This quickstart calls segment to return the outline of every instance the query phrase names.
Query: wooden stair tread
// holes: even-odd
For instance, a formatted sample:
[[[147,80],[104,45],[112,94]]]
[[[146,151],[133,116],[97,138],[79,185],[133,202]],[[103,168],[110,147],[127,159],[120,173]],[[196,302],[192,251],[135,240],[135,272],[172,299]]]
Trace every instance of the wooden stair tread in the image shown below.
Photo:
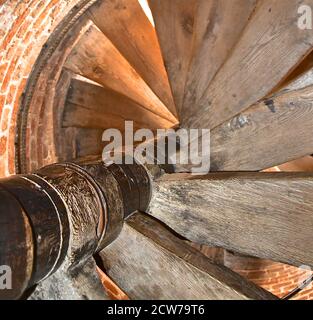
[[[167,76],[155,31],[153,27],[145,14],[137,0],[108,0],[100,2],[91,8],[89,10],[90,17],[95,24],[110,40],[113,44],[148,85],[155,93],[169,110],[176,116],[176,111]]]
[[[203,96],[197,107],[197,111],[186,115],[181,119],[184,127],[206,128],[212,129],[231,118],[271,92],[271,90],[279,84],[312,49],[313,41],[313,33],[309,30],[302,30],[297,27],[299,2],[298,0],[285,1],[265,0],[260,2],[232,53],[213,80]],[[313,0],[307,2],[313,6]]]
[[[182,112],[180,113],[183,120],[185,113],[189,115],[196,111],[199,101],[212,80],[231,52],[231,51],[238,41],[248,21],[251,14],[255,8],[257,0],[215,0],[211,1],[203,0],[199,0],[195,17],[193,42],[192,45],[192,56],[185,88],[185,93]]]
[[[81,38],[70,54],[64,66],[76,73],[99,83],[104,86],[120,93],[135,101],[152,112],[176,124],[176,119],[129,64],[126,59],[122,56],[110,41],[96,27],[92,26]]]
[[[312,205],[313,177],[312,173],[228,173],[210,174],[201,177],[188,174],[173,174],[164,176],[154,184],[154,195],[147,213],[160,220],[179,234],[191,241],[201,244],[220,247],[243,254],[285,263],[297,266],[302,265],[313,266],[312,259],[313,251],[310,244],[313,236],[312,231],[313,222]]]
[[[197,1],[198,0],[173,0],[169,1],[157,0],[149,0],[149,3],[153,17],[155,22],[155,26],[163,57],[174,99],[178,113],[181,108],[183,101],[185,84],[187,77],[188,70],[191,57],[191,53],[193,36],[193,31],[194,17]]]

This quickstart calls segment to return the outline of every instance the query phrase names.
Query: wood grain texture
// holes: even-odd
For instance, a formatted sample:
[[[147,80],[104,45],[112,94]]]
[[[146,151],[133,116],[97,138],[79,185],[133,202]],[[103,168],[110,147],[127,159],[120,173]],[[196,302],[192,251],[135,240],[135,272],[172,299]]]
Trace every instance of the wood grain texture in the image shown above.
[[[69,244],[66,256],[65,264],[67,264],[69,269],[75,269],[76,266],[84,262],[96,252],[98,246],[99,236],[98,232],[99,221],[101,221],[102,209],[104,205],[104,200],[102,200],[95,183],[91,180],[86,172],[82,170],[78,170],[79,167],[72,164],[55,164],[40,169],[35,174],[43,179],[56,190],[66,205],[70,228],[69,232],[70,236]]]
[[[311,244],[313,240],[313,200],[312,196],[313,188],[313,173],[278,173],[230,173],[210,174],[206,176],[199,177],[186,174],[178,174],[166,175],[154,183],[154,192],[148,213],[166,224],[175,231],[189,240],[197,243],[220,247],[240,253],[281,262],[297,266],[302,265],[313,266],[313,250]]]
[[[163,118],[144,108],[140,105],[132,100],[116,92],[106,88],[79,80],[73,79],[70,86],[67,97],[65,106],[65,110],[63,114],[63,126],[68,127],[72,126],[76,127],[95,128],[117,128],[124,132],[125,120],[131,120],[135,122],[134,126],[138,128],[148,128],[152,129],[163,128],[169,128],[173,126],[173,123]]]
[[[313,142],[312,138],[313,132],[313,86],[302,89],[288,92],[281,92],[277,95],[264,100],[251,107],[215,129],[211,133],[211,171],[257,171],[281,164],[313,153]]]
[[[192,57],[185,89],[185,94],[181,116],[184,120],[185,114],[189,116],[196,111],[199,102],[202,96],[217,72],[230,54],[232,49],[237,42],[248,20],[256,5],[257,0],[199,0],[195,17],[193,42],[192,49]]]
[[[182,105],[183,101],[185,84],[191,56],[193,35],[194,16],[197,3],[197,0],[173,0],[169,1],[159,0],[148,0],[152,12],[159,41],[172,91],[177,110],[179,111]]]
[[[87,128],[100,129],[115,128],[119,130],[123,131],[124,127],[124,118],[103,112],[98,112],[94,110],[91,110],[82,106],[70,103],[68,103],[65,110],[64,114],[63,125],[65,127],[72,127]]]
[[[30,300],[111,300],[111,298],[106,291],[103,286],[96,270],[97,266],[93,258],[92,257],[73,270],[69,271],[62,267],[50,277],[39,283],[28,298]]]
[[[311,30],[302,30],[297,26],[298,18],[298,8],[304,2],[301,0],[266,0],[258,2],[257,7],[232,53],[211,83],[197,106],[197,112],[186,114],[182,120],[183,126],[188,127],[212,129],[231,118],[271,92],[271,90],[279,84],[312,49],[313,37]],[[308,0],[307,5],[313,5],[313,0]]]
[[[107,0],[99,2],[89,10],[90,16],[92,20],[98,27],[111,41],[119,51],[127,60],[171,112],[176,116],[176,111],[168,79],[164,65],[157,37],[154,28],[148,19],[137,0]]]
[[[132,299],[276,299],[273,295],[258,287],[225,267],[214,265],[209,259],[177,237],[155,220],[143,214],[137,214],[127,220],[119,238],[100,253],[105,268],[108,274],[127,294]]]
[[[140,76],[107,38],[95,26],[91,26],[81,38],[70,54],[65,64],[65,68],[69,69],[74,72],[81,75],[117,92],[124,95],[133,100],[147,109],[174,123],[177,121],[176,119],[152,91]]]

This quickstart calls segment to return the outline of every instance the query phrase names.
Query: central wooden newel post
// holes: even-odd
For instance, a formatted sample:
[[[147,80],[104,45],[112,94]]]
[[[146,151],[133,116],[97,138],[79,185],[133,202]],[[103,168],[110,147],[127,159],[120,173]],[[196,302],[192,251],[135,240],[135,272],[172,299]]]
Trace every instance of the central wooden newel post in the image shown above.
[[[91,256],[111,243],[119,234],[122,228],[124,219],[138,210],[145,211],[149,205],[151,190],[149,177],[147,171],[140,165],[114,165],[106,166],[102,161],[84,161],[74,163],[54,164],[43,168],[33,174],[13,176],[0,181],[0,265],[10,266],[12,273],[12,284],[8,290],[0,290],[1,298],[19,298],[24,292],[28,288],[53,274],[62,265],[69,269],[86,262]]]

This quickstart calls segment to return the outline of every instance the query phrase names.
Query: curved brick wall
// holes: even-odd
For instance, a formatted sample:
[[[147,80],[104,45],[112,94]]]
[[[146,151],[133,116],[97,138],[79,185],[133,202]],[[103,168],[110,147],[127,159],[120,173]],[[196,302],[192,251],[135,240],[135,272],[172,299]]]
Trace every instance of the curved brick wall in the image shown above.
[[[80,0],[0,0],[0,177],[15,173],[14,157],[15,157],[14,147],[17,113],[21,97],[25,88],[26,83],[33,66],[43,46],[50,35],[59,23]],[[236,271],[281,297],[296,286],[304,272],[296,268],[263,260],[226,255],[226,264]],[[296,299],[313,299],[313,291],[309,289],[303,291]]]
[[[17,112],[20,99],[25,87],[28,77],[37,58],[44,44],[47,40],[49,36],[58,24],[80,0],[12,0],[0,1],[0,120],[0,177],[15,173],[14,158],[14,144]]]
[[[224,257],[224,264],[228,267],[257,284],[258,285],[271,292],[281,298],[288,294],[311,275],[310,271],[279,263],[261,259],[236,255],[229,252],[225,252]],[[313,300],[313,290],[311,285],[301,291],[299,294],[295,295],[293,299],[298,300]]]

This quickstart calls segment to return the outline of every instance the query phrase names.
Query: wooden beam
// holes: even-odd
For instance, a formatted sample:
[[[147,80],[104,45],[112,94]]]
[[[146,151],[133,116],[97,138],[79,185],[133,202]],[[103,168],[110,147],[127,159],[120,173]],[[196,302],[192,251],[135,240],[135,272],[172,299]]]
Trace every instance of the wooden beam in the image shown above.
[[[132,100],[110,89],[82,81],[73,79],[68,93],[63,118],[63,127],[70,127],[97,128],[117,128],[123,131],[125,126],[125,121],[130,120],[134,121],[137,128],[148,128],[153,129],[173,127],[173,123],[151,112]]]
[[[118,129],[122,131],[124,130],[124,121],[131,119],[126,119],[120,116],[110,114],[103,112],[99,112],[86,108],[82,106],[70,103],[66,103],[66,108],[64,113],[63,126],[66,127],[74,127],[96,129],[101,129],[114,128]]]
[[[216,128],[211,133],[211,171],[257,171],[281,164],[313,153],[313,105],[312,101],[313,93],[313,86],[302,89],[288,92],[280,92],[277,96],[273,96],[258,103]]]
[[[154,183],[154,193],[148,213],[160,220],[179,234],[194,242],[220,247],[233,251],[248,255],[277,261],[297,266],[302,265],[313,266],[313,249],[311,244],[313,240],[313,173],[282,173],[230,173],[210,174],[202,177],[185,174],[178,174],[166,175]]]
[[[197,128],[208,128],[212,129],[231,118],[271,92],[303,59],[312,50],[313,40],[313,33],[309,30],[301,30],[297,25],[299,17],[298,10],[303,1],[299,0],[265,0],[259,2],[255,11],[231,55],[219,71],[197,106],[197,112],[186,113],[181,120],[183,126]],[[305,4],[313,6],[313,0],[308,0]]]
[[[276,297],[223,266],[214,265],[209,259],[177,237],[157,221],[143,214],[136,214],[125,223],[121,234],[111,245],[100,252],[103,264],[108,274],[127,294],[132,299],[275,299]]]
[[[197,4],[197,0],[173,0],[169,1],[159,0],[149,0],[149,4],[152,12],[159,41],[173,94],[177,110],[180,110],[183,101],[185,84],[192,51],[193,28],[195,9]]]
[[[70,54],[65,64],[66,68],[74,72],[128,97],[152,112],[174,123],[178,121],[152,91],[144,81],[130,65],[109,40],[95,26],[91,26],[81,38]]]
[[[111,0],[107,1],[101,1],[97,3],[89,9],[90,18],[95,24],[110,40],[119,51],[126,59],[172,113],[176,116],[176,111],[168,79],[164,65],[160,49],[154,28],[148,19],[137,0]]]
[[[184,119],[185,112],[189,115],[196,111],[199,101],[212,80],[229,55],[232,49],[237,42],[248,20],[256,5],[257,0],[215,0],[211,1],[203,0],[199,0],[195,17],[193,45],[192,46],[192,56],[191,63],[188,74],[188,78],[185,89],[185,94],[182,112],[180,116]]]

